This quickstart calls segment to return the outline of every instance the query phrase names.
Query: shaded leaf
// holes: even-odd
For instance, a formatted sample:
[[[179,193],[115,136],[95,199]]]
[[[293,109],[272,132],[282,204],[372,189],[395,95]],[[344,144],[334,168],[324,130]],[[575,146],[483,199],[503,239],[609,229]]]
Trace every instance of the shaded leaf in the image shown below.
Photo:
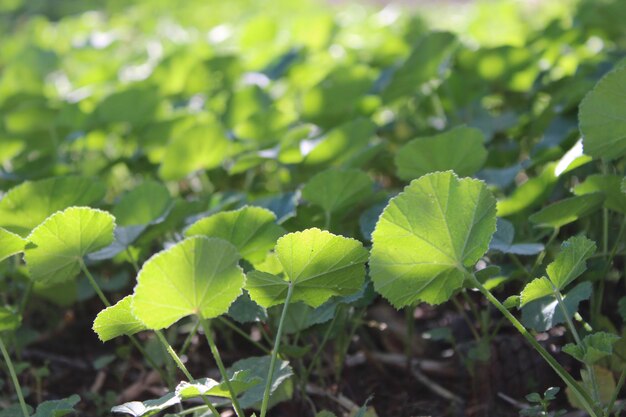
[[[569,198],[561,200],[544,208],[530,216],[529,220],[533,223],[539,226],[558,228],[575,221],[594,212],[601,207],[606,195],[602,193],[593,193]]]
[[[557,325],[565,322],[565,317],[554,296],[547,296],[527,303],[521,310],[522,311],[521,322],[527,327],[540,332],[544,332]],[[564,304],[566,309],[571,317],[578,310],[578,306],[581,301],[589,299],[592,291],[592,286],[590,282],[582,282],[576,286],[566,294],[563,295]]]
[[[410,180],[435,171],[453,170],[458,176],[470,176],[476,173],[485,163],[487,156],[487,151],[484,145],[485,137],[479,129],[461,126],[434,136],[414,139],[397,150],[395,157],[395,163],[398,170],[398,176],[403,179]]]
[[[172,202],[168,189],[163,184],[153,181],[147,181],[136,187],[122,196],[117,204],[113,207],[112,212],[116,219],[117,224],[124,227],[128,226],[147,225],[154,222],[166,213]]]
[[[17,311],[12,308],[8,307],[0,307],[0,332],[5,331],[9,331],[16,330],[20,325],[22,320],[21,316]]]
[[[32,417],[62,417],[76,412],[74,406],[80,401],[80,397],[75,394],[65,399],[57,400],[45,401],[38,406],[35,413]]]
[[[617,175],[601,174],[587,176],[583,183],[577,185],[573,190],[574,194],[579,195],[583,195],[601,192],[607,197],[604,201],[604,206],[612,210],[626,214],[626,195],[621,191],[622,177]]]
[[[343,209],[354,205],[362,201],[372,194],[373,183],[369,176],[362,171],[354,169],[344,170],[337,170],[333,169],[321,172],[315,175],[307,182],[302,190],[302,195],[304,199],[323,208],[327,213],[334,213]]]
[[[583,346],[570,343],[564,346],[562,350],[579,361],[588,364],[592,364],[605,357],[610,356],[613,352],[613,345],[621,338],[614,334],[603,332],[598,332],[585,336],[582,342]]]

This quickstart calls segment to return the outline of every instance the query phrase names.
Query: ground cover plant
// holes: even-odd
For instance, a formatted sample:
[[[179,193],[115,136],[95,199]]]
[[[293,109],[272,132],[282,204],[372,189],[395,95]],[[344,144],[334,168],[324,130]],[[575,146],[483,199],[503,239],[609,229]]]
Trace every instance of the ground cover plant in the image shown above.
[[[626,291],[624,282],[626,191],[626,6],[619,0],[553,2],[544,5],[491,1],[424,7],[294,2],[185,2],[174,8],[167,1],[37,2],[10,0],[0,6],[0,417],[87,416],[414,416],[619,416],[624,407]]]

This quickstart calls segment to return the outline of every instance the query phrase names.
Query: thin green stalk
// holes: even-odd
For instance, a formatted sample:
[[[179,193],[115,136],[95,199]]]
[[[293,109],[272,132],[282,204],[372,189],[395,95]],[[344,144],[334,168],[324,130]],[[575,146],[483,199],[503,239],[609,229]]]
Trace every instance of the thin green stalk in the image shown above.
[[[330,230],[331,220],[331,213],[328,211],[324,211],[325,219],[325,224],[324,229],[326,230]]]
[[[79,263],[82,271],[87,277],[92,287],[99,297],[102,302],[106,307],[110,307],[111,304],[100,288],[95,279],[90,272],[83,260],[84,259],[80,259]],[[167,377],[156,363],[133,335],[128,335],[131,342],[143,356],[153,369],[157,371],[165,382],[169,380]]]
[[[537,270],[542,263],[544,259],[548,249],[552,242],[555,240],[559,233],[559,228],[555,228],[548,241],[544,246],[544,250],[539,253],[529,275],[532,277],[536,276]]]
[[[94,278],[86,266],[83,259],[79,260],[80,267],[83,272],[87,277],[92,287],[102,302],[106,307],[111,307],[111,304],[104,294]]]
[[[179,368],[183,373],[189,382],[193,381],[194,379],[186,367],[167,340],[161,331],[155,329],[155,334],[167,352],[174,361]],[[216,408],[208,399],[205,395],[201,395],[202,400],[204,401],[206,406],[210,409],[214,416],[219,417],[220,415]]]
[[[198,319],[194,324],[194,325],[192,329],[185,340],[182,347],[181,346],[180,354],[183,355],[187,352],[188,349],[191,344],[193,338],[196,334],[198,330],[200,325],[200,321]]]
[[[456,298],[457,297],[452,297],[451,299],[453,303],[468,326],[472,334],[476,341],[479,341],[481,338],[471,320],[467,314],[464,307],[462,305]]]
[[[624,232],[626,225],[626,215],[622,220],[622,222],[613,247],[606,260],[606,265],[601,276],[603,278],[600,280],[599,287],[600,287],[596,293],[597,294],[594,298],[594,304],[592,310],[592,320],[600,315],[603,299],[605,282],[606,276],[609,271],[616,254]],[[602,252],[608,253],[606,249]],[[603,241],[603,246],[605,244]],[[608,245],[608,241],[606,244]]]
[[[550,353],[546,351],[526,329],[500,302],[490,291],[483,286],[473,274],[469,274],[470,279],[476,288],[502,313],[553,369],[572,391],[577,397],[587,412],[593,417],[600,417],[593,400],[589,395],[559,363],[554,359]]]
[[[12,361],[1,337],[0,338],[0,349],[4,358],[6,364],[16,392],[20,405],[22,412],[24,417],[29,417],[28,409],[26,404],[24,398]]]
[[[220,316],[218,320],[243,337],[256,347],[261,350],[266,354],[270,354],[272,352],[268,348],[262,345],[258,342],[252,339],[248,334],[243,331],[238,327],[225,318]]]
[[[126,247],[125,252],[136,273],[138,273],[140,269],[137,261],[133,255],[132,254],[129,247]]]
[[[615,389],[612,394],[611,398],[607,406],[605,414],[605,417],[609,417],[613,410],[616,401],[620,391],[623,386],[626,379],[626,369],[624,369],[621,373],[617,384]]]
[[[565,318],[566,324],[572,334],[577,345],[581,347],[585,352],[587,349],[587,347],[583,340],[580,337],[569,315],[569,312],[566,307],[560,291],[553,286],[553,293],[555,296],[558,304]],[[585,365],[589,374],[591,382],[591,387],[592,397],[594,401],[599,402],[599,390],[596,376],[595,371],[592,365],[585,363]]]
[[[33,280],[29,280],[25,290],[19,306],[19,315],[23,315],[31,293],[34,285],[34,281]]]
[[[208,320],[200,318],[200,322],[205,334],[205,336],[209,344],[211,351],[220,373],[225,383],[230,394],[233,407],[238,417],[246,417],[237,399],[237,395],[232,386],[218,350],[214,340],[212,334]]]
[[[265,417],[267,412],[275,365],[280,346],[283,329],[289,304],[293,294],[294,285],[290,282],[288,288],[288,290],[281,315],[272,353],[271,357],[270,366],[266,382],[260,414],[260,417]]]

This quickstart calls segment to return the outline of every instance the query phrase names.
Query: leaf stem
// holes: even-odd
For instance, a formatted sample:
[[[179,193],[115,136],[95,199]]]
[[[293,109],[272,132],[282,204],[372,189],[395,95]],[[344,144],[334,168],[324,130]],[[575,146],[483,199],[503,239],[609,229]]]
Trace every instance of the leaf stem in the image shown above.
[[[266,382],[260,413],[260,417],[265,417],[267,412],[269,401],[271,388],[273,384],[273,375],[277,357],[280,346],[284,323],[286,318],[289,304],[293,294],[294,285],[290,281],[288,289],[279,323],[278,329],[276,334],[270,362],[270,366]]]
[[[237,396],[231,384],[217,347],[213,338],[210,326],[208,320],[200,317],[199,319],[210,347],[211,351],[220,373],[225,383],[230,394],[233,407],[238,417],[246,417],[237,399]]]
[[[24,398],[12,361],[10,357],[3,341],[0,336],[0,349],[4,358],[6,364],[16,392],[20,405],[24,417],[29,417],[29,413]]]
[[[93,276],[88,269],[82,257],[79,261],[80,267],[81,269],[88,279],[92,287],[102,302],[106,307],[111,307],[111,304],[107,298],[104,294]]]
[[[254,340],[247,334],[245,332],[235,325],[229,320],[221,316],[217,319],[238,334],[243,337],[256,347],[264,352],[264,353],[269,354],[271,353],[270,349],[262,345],[258,342]]]
[[[83,272],[87,277],[92,287],[99,297],[103,304],[107,307],[111,307],[111,304],[100,288],[95,279],[87,267],[82,258],[79,261],[80,267]],[[133,335],[128,335],[131,342],[143,356],[153,369],[155,369],[160,375],[164,382],[169,380],[163,371],[156,363],[153,359]]]
[[[593,417],[600,417],[594,405],[594,402],[590,396],[556,360],[549,352],[545,350],[517,319],[510,313],[490,291],[483,286],[473,274],[469,274],[470,280],[474,285],[511,323],[544,359],[567,385],[577,397],[587,412]]]
[[[176,353],[163,334],[160,330],[154,330],[155,334],[167,352],[174,361],[179,368],[183,373],[189,382],[192,382],[194,379],[180,358]],[[220,414],[215,407],[205,395],[201,395],[202,399],[206,405],[216,417],[220,417]]]
[[[553,293],[561,310],[563,313],[566,323],[570,330],[577,345],[581,347],[586,353],[587,347],[581,338],[570,317],[569,312],[565,304],[562,296],[559,290],[552,283],[553,289]],[[592,397],[594,401],[599,402],[599,391],[595,371],[592,365],[585,363],[585,365],[590,376]]]
[[[606,409],[605,416],[605,417],[609,417],[613,410],[616,401],[620,391],[623,386],[626,379],[626,369],[624,369],[621,373],[618,382],[609,402]]]

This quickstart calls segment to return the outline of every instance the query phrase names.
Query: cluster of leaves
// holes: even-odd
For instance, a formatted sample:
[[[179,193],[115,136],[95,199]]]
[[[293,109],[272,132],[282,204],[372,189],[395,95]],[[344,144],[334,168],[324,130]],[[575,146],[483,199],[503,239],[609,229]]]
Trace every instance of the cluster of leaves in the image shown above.
[[[4,341],[22,350],[28,322],[47,302],[66,307],[98,296],[106,308],[95,318],[93,329],[103,342],[126,335],[151,367],[160,369],[137,332],[160,342],[186,377],[184,381],[162,372],[170,391],[160,399],[122,404],[112,411],[143,417],[192,401],[202,401],[195,416],[217,414],[216,407],[232,406],[240,417],[251,407],[264,417],[270,405],[291,397],[296,387],[304,391],[314,363],[327,342],[345,355],[349,346],[340,335],[353,333],[376,292],[398,308],[410,308],[420,302],[439,304],[478,288],[529,341],[566,383],[571,404],[599,417],[612,412],[626,373],[616,383],[612,372],[621,372],[625,339],[619,339],[626,301],[615,296],[623,286],[626,135],[626,83],[624,10],[619,1],[583,2],[551,12],[533,28],[513,2],[475,5],[461,36],[391,8],[365,16],[359,7],[337,15],[315,4],[281,2],[264,14],[244,13],[249,4],[188,2],[175,10],[159,0],[105,5],[100,13],[76,13],[59,7],[45,17],[28,14],[47,6],[14,0],[0,6],[6,44],[0,53],[0,270],[3,306],[0,310],[0,346],[20,404],[7,413],[30,415]],[[244,358],[225,368],[212,334],[220,322],[236,328],[262,322],[274,338],[268,356]],[[189,324],[190,335],[203,332],[223,379],[193,378],[173,347],[180,341],[164,330]],[[573,341],[562,349],[584,365],[579,382],[537,343],[530,331],[542,332],[565,323]],[[318,352],[310,352],[300,335],[321,336]],[[58,404],[58,416],[70,413],[77,397]],[[503,304],[490,292],[497,289],[509,296]],[[550,393],[538,401],[545,413]],[[509,309],[522,312],[518,322]]]

